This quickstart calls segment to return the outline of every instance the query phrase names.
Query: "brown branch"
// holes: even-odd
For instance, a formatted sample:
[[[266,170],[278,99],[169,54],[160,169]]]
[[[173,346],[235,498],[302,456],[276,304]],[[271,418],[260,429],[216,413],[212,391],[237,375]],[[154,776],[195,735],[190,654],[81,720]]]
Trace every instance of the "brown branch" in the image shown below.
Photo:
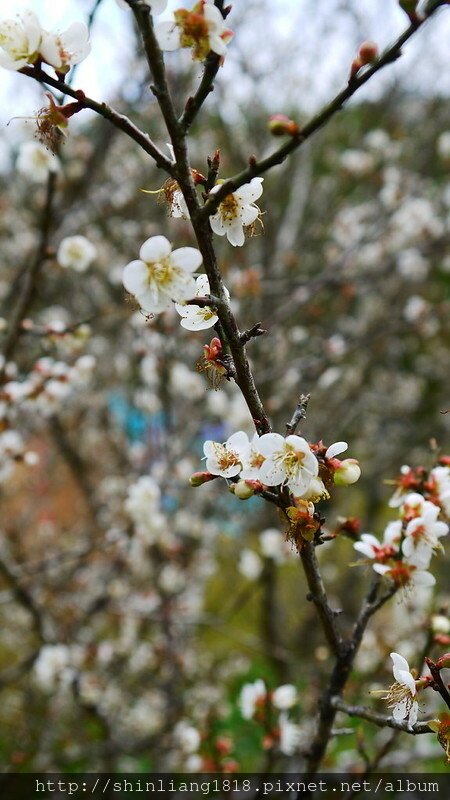
[[[286,424],[286,435],[290,435],[295,434],[299,424],[306,416],[307,409],[310,398],[310,394],[302,395],[304,394],[300,395],[296,409],[290,422]]]
[[[337,713],[336,702],[342,695],[349,677],[367,625],[372,615],[394,595],[398,587],[394,585],[379,596],[379,590],[382,582],[377,575],[373,581],[354,626],[350,638],[341,644],[330,678],[328,686],[319,703],[319,718],[316,733],[307,756],[307,772],[309,776],[315,774],[319,768],[328,746]]]
[[[314,545],[308,542],[304,542],[300,555],[310,592],[307,596],[308,600],[313,602],[316,606],[323,629],[326,638],[334,655],[339,659],[341,652],[343,643],[340,635],[337,629],[336,622],[337,611],[336,613],[329,604],[318,563]]]
[[[22,330],[22,321],[27,314],[33,302],[41,269],[48,256],[49,237],[52,223],[52,211],[56,182],[56,172],[49,172],[47,182],[45,202],[40,225],[40,235],[38,247],[35,256],[26,272],[24,285],[8,326],[8,331],[3,348],[3,355],[6,362],[12,355],[14,351]]]
[[[205,66],[201,81],[195,94],[189,97],[186,103],[185,109],[179,121],[184,132],[186,133],[194,121],[202,106],[209,95],[214,89],[214,80],[220,67],[222,57],[212,52],[208,56],[205,62]]]
[[[298,135],[292,137],[281,147],[265,158],[258,161],[252,158],[247,168],[224,182],[216,193],[209,197],[202,210],[202,214],[207,217],[215,213],[221,202],[227,195],[235,191],[254,177],[262,175],[273,167],[283,163],[287,156],[299,148],[315,133],[334,117],[355,93],[383,68],[400,57],[402,48],[423,24],[428,19],[435,13],[440,6],[446,4],[446,0],[435,0],[429,6],[426,17],[422,20],[410,24],[392,45],[385,50],[374,64],[360,73],[326,105],[302,127]]]
[[[251,340],[260,336],[264,335],[268,332],[261,327],[261,323],[257,323],[251,328],[245,331],[240,335],[240,341],[242,345],[246,344]]]
[[[174,150],[176,162],[173,169],[184,196],[210,285],[211,294],[219,299],[218,315],[223,333],[222,343],[229,348],[236,372],[235,379],[245,399],[256,428],[259,433],[269,432],[271,427],[256,387],[237,323],[229,304],[213,245],[212,234],[208,218],[202,215],[199,200],[193,181],[185,134],[175,112],[167,81],[163,56],[155,35],[152,18],[149,7],[141,4],[138,0],[127,0],[134,13],[137,24],[140,30],[148,62],[154,83],[153,90],[158,102],[168,130]]]
[[[371,722],[380,728],[389,727],[395,730],[402,731],[414,735],[429,733],[433,732],[426,722],[419,722],[412,726],[406,721],[397,721],[391,716],[381,714],[363,706],[353,706],[346,703],[339,697],[331,698],[331,704],[333,708],[346,714],[352,717],[357,717]]]
[[[77,100],[83,108],[92,110],[121,130],[137,143],[142,149],[152,157],[158,167],[173,175],[172,162],[163,154],[146,133],[141,130],[127,117],[103,102],[98,102],[87,96],[83,92],[73,89],[61,81],[50,76],[40,68],[35,67],[25,67],[19,72],[32,78],[41,83],[52,87]]]

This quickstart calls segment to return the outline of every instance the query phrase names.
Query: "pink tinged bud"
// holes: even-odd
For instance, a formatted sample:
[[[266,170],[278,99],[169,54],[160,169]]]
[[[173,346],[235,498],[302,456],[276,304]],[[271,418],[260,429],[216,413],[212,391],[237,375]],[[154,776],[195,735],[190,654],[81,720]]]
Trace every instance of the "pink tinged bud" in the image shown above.
[[[234,486],[234,492],[235,496],[242,500],[246,500],[254,495],[254,489],[244,480],[239,480]]]
[[[217,478],[218,476],[212,474],[206,471],[202,472],[197,472],[192,474],[189,480],[190,485],[193,487],[197,487],[202,485]]]
[[[344,486],[353,484],[357,482],[361,474],[361,470],[358,461],[350,458],[342,461],[334,473],[334,484]]]
[[[378,45],[372,41],[364,41],[361,45],[358,52],[358,59],[361,61],[362,65],[372,64],[377,60],[379,53]]]
[[[281,114],[277,114],[270,117],[268,123],[268,129],[273,136],[283,136],[285,135],[296,136],[300,133],[300,129],[297,123],[290,119],[285,115]]]
[[[437,669],[442,669],[450,667],[450,653],[447,653],[441,656],[440,656],[435,665],[439,668]]]

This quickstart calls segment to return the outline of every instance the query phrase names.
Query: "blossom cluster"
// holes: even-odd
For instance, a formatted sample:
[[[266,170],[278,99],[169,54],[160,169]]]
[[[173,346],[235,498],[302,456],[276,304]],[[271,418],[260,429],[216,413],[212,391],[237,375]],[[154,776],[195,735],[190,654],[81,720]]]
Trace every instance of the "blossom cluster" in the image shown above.
[[[437,465],[428,472],[422,467],[412,470],[405,466],[398,481],[398,487],[390,502],[391,506],[398,508],[399,518],[386,525],[382,542],[370,533],[362,534],[359,541],[355,542],[354,548],[365,557],[377,573],[391,579],[399,586],[432,586],[435,582],[434,576],[428,571],[433,554],[443,549],[440,540],[449,533],[449,525],[443,520],[449,515],[450,485],[450,469],[448,457],[444,456]],[[418,491],[407,491],[413,487]]]
[[[30,10],[26,10],[14,19],[7,19],[0,22],[0,65],[7,69],[17,71],[23,69],[25,66],[43,62],[51,66],[59,73],[64,74],[74,65],[84,60],[89,54],[91,47],[89,41],[89,32],[85,24],[80,22],[72,23],[67,30],[60,32],[49,32],[42,28],[36,14]]]
[[[288,713],[298,702],[298,695],[296,687],[291,684],[283,684],[272,691],[268,690],[263,680],[259,679],[251,683],[243,684],[239,698],[239,704],[241,713],[244,719],[249,720],[254,719],[264,730],[263,748],[268,749],[276,748],[284,755],[291,756],[297,751],[302,740],[302,732],[300,726],[290,720]]]

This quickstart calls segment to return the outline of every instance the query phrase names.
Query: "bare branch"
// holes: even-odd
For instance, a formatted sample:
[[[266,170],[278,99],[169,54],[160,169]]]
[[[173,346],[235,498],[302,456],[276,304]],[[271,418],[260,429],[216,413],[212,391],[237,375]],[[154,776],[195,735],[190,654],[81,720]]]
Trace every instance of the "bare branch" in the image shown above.
[[[202,210],[202,214],[208,217],[215,213],[221,202],[227,195],[235,191],[254,177],[262,175],[273,167],[283,163],[286,157],[303,145],[309,138],[331,120],[344,106],[355,93],[383,68],[400,57],[402,48],[423,24],[428,19],[435,13],[440,6],[445,4],[443,0],[435,0],[429,5],[426,17],[422,20],[410,24],[400,37],[389,47],[384,51],[375,63],[352,79],[345,88],[338,93],[331,102],[326,105],[302,127],[298,135],[292,137],[277,150],[267,157],[259,161],[253,158],[246,169],[225,181],[214,195],[210,196]]]
[[[358,717],[371,722],[379,727],[389,727],[393,729],[415,735],[433,732],[426,722],[419,722],[412,726],[405,721],[396,721],[393,717],[375,712],[370,709],[363,706],[350,706],[338,697],[331,698],[331,705],[337,710],[345,713],[352,717]]]

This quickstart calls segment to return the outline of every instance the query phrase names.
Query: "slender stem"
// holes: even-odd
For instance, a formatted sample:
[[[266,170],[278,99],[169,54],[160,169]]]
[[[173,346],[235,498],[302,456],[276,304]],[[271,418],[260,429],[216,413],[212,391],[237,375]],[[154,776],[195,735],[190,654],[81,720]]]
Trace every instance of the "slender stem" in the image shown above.
[[[357,717],[371,722],[377,726],[382,728],[389,727],[395,730],[402,731],[414,735],[432,733],[432,729],[428,726],[427,722],[419,722],[412,726],[406,721],[396,721],[393,717],[375,712],[370,709],[363,706],[355,706],[349,705],[343,701],[338,697],[332,698],[331,703],[334,708],[352,717]]]
[[[98,102],[87,96],[79,90],[75,90],[66,84],[51,76],[38,67],[25,67],[19,72],[34,79],[40,83],[50,86],[77,100],[84,108],[92,110],[110,122],[117,128],[121,130],[137,143],[141,148],[153,158],[157,166],[172,175],[173,171],[171,162],[159,149],[147,134],[141,130],[127,117],[103,102]]]
[[[342,640],[336,625],[336,614],[329,604],[318,563],[314,545],[311,543],[305,542],[300,553],[302,564],[307,580],[310,593],[306,598],[315,603],[326,638],[334,655],[339,659],[342,647]]]
[[[56,172],[49,172],[47,182],[45,202],[41,217],[39,242],[36,253],[25,275],[23,288],[9,323],[8,331],[3,348],[3,354],[5,362],[12,356],[21,333],[21,325],[31,306],[33,301],[39,277],[43,265],[48,256],[49,237],[52,223],[52,209],[56,183]]]

